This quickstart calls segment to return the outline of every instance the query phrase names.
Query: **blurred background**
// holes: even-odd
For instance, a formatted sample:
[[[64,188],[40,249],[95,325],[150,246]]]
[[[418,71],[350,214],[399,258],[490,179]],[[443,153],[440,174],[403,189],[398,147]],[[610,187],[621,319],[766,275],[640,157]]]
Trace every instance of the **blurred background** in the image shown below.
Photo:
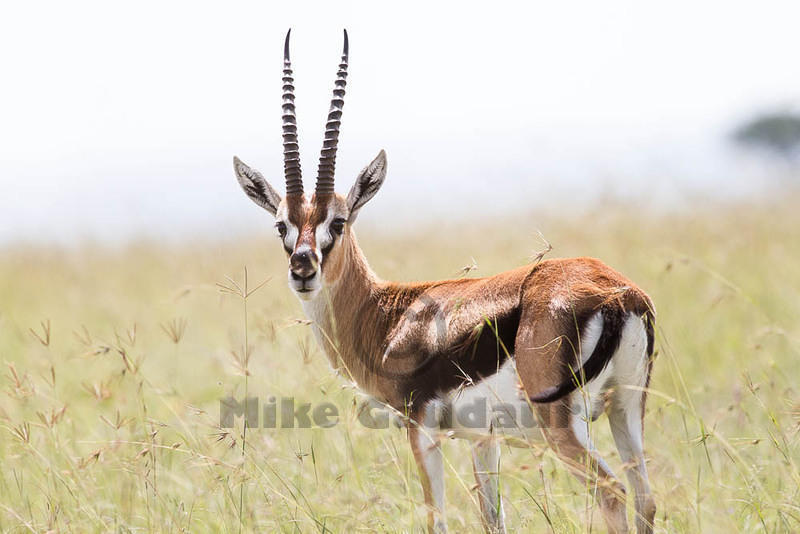
[[[614,198],[664,210],[682,209],[711,200],[747,199],[752,201],[797,187],[800,138],[800,73],[795,56],[800,47],[800,3],[672,2],[658,7],[637,2],[495,4],[491,10],[465,4],[404,3],[400,6],[330,2],[276,5],[262,2],[209,3],[199,2],[139,2],[126,6],[105,2],[82,1],[65,3],[4,3],[0,20],[4,81],[0,90],[0,242],[119,242],[135,237],[174,239],[196,236],[224,239],[258,227],[271,227],[271,219],[243,197],[232,174],[231,157],[237,155],[283,189],[280,128],[280,82],[283,36],[291,26],[303,169],[308,183],[314,179],[325,118],[341,46],[341,28],[349,29],[351,44],[350,72],[337,168],[338,190],[347,192],[357,172],[383,147],[390,163],[388,183],[360,220],[360,226],[402,227],[444,218],[452,220],[552,209],[594,208]]]
[[[800,42],[798,2],[563,2],[511,3],[167,2],[145,2],[4,2],[0,8],[0,520],[0,532],[230,532],[239,524],[242,532],[420,532],[426,523],[421,490],[404,432],[369,430],[357,421],[361,396],[331,372],[296,299],[285,286],[286,257],[274,237],[273,218],[246,198],[233,175],[232,158],[236,154],[283,191],[280,101],[283,38],[291,26],[302,163],[308,189],[313,182],[345,26],[350,34],[350,67],[337,165],[338,191],[346,193],[359,170],[384,147],[389,157],[388,179],[356,223],[360,244],[378,275],[394,281],[486,276],[546,257],[595,255],[648,291],[658,310],[655,363],[645,419],[648,468],[658,509],[655,533],[800,532],[800,391],[797,386],[800,338]],[[503,448],[503,496],[512,532],[603,532],[589,485],[580,483],[547,451]],[[335,428],[255,430],[219,428],[219,398],[293,396],[298,403],[334,402],[342,420]],[[449,441],[445,446],[450,527],[456,532],[482,532],[467,445]],[[604,423],[592,438],[615,470],[623,467]]]

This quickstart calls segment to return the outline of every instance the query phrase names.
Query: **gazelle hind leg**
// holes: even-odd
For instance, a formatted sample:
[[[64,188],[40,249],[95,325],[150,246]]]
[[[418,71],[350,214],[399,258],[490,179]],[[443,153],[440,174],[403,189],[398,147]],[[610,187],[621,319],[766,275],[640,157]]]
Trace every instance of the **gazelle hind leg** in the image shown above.
[[[619,351],[615,358],[617,375],[614,379],[617,383],[609,398],[608,415],[611,431],[629,481],[635,494],[636,526],[638,534],[649,534],[653,532],[653,524],[656,508],[650,489],[643,447],[643,420],[646,395],[644,389],[647,383],[650,370],[647,335],[641,319],[632,316],[625,326]]]
[[[650,488],[643,450],[641,411],[643,407],[641,396],[633,402],[638,406],[632,406],[623,404],[617,405],[617,400],[612,400],[612,405],[608,414],[611,430],[628,478],[635,494],[636,526],[637,534],[649,534],[653,532],[653,523],[656,509]]]
[[[473,468],[478,490],[478,494],[484,526],[490,534],[505,534],[504,513],[499,487],[499,472],[500,446],[496,439],[488,438],[474,442],[472,450]]]
[[[605,461],[596,451],[589,437],[588,427],[592,416],[587,417],[570,409],[563,403],[548,406],[550,413],[550,423],[543,431],[548,443],[571,472],[583,483],[593,490],[595,498],[599,505],[609,533],[614,534],[623,534],[628,532],[625,499],[625,487],[615,476]]]

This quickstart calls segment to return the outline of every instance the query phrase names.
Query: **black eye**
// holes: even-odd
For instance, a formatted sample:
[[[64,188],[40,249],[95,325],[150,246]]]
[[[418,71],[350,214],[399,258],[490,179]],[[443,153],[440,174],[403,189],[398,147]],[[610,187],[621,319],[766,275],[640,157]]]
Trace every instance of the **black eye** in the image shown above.
[[[330,228],[333,233],[340,236],[344,229],[345,219],[341,218],[337,218],[332,221]]]
[[[287,230],[286,224],[282,222],[277,222],[275,226],[281,238],[285,237]]]

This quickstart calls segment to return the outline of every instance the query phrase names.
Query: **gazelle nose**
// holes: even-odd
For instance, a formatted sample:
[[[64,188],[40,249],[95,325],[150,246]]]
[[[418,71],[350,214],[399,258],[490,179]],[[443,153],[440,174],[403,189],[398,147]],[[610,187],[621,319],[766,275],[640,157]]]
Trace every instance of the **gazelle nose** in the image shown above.
[[[295,279],[304,280],[313,277],[316,273],[318,264],[318,260],[313,250],[306,249],[306,250],[297,251],[292,254],[290,258],[290,268],[292,275]]]

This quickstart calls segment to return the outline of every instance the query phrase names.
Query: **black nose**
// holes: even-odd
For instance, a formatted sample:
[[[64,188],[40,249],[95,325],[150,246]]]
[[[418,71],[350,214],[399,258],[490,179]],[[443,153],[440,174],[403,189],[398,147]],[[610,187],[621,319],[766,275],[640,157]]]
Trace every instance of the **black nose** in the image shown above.
[[[312,250],[304,250],[293,253],[290,258],[290,268],[292,277],[296,280],[306,280],[312,277],[316,274],[318,262],[316,255]]]

